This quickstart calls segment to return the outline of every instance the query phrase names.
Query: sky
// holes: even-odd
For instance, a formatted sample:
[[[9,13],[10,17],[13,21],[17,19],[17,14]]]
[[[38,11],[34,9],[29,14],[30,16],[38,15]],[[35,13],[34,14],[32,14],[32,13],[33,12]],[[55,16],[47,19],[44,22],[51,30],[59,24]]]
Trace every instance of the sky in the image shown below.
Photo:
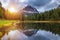
[[[57,7],[59,4],[60,6],[60,0],[0,0],[0,2],[4,5],[1,5],[5,8],[9,8],[10,6],[14,5],[14,7],[18,8],[16,9],[21,9],[25,7],[26,5],[30,5],[36,8],[39,12],[43,12],[47,10],[50,10]]]

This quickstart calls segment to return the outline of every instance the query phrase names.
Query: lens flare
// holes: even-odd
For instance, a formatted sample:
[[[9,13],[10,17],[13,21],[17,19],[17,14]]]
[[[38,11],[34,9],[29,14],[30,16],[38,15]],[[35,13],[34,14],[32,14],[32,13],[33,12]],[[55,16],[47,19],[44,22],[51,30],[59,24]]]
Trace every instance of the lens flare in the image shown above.
[[[8,12],[15,13],[18,11],[13,7],[10,7],[8,10],[10,11]]]

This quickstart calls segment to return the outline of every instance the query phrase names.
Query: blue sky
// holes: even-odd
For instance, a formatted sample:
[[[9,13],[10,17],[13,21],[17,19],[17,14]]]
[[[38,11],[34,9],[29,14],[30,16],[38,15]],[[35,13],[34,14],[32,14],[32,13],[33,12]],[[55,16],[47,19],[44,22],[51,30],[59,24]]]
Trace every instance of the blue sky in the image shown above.
[[[14,4],[18,7],[16,8],[20,8],[21,7],[22,8],[26,6],[26,5],[30,5],[34,7],[40,12],[41,12],[52,9],[56,7],[60,4],[60,0],[0,0],[2,2],[3,6],[3,7],[7,8],[8,7],[12,5],[10,4]]]

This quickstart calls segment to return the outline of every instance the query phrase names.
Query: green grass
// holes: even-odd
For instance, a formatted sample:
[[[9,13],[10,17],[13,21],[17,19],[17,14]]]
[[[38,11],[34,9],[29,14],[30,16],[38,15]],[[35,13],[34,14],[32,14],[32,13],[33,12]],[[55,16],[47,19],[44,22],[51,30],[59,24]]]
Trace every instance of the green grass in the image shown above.
[[[14,23],[12,22],[17,22],[19,20],[0,20],[0,27],[5,24]]]

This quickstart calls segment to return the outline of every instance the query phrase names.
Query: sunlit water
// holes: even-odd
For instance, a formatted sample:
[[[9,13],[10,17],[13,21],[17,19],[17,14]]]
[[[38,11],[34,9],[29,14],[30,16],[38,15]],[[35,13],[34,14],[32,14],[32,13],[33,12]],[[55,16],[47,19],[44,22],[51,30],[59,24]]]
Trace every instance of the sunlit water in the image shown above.
[[[33,35],[28,37],[28,36],[25,35],[22,31],[14,30],[15,31],[10,31],[9,33],[4,35],[1,39],[2,40],[60,40],[60,36],[58,35],[52,34],[52,32],[42,30],[38,30],[36,34]]]

